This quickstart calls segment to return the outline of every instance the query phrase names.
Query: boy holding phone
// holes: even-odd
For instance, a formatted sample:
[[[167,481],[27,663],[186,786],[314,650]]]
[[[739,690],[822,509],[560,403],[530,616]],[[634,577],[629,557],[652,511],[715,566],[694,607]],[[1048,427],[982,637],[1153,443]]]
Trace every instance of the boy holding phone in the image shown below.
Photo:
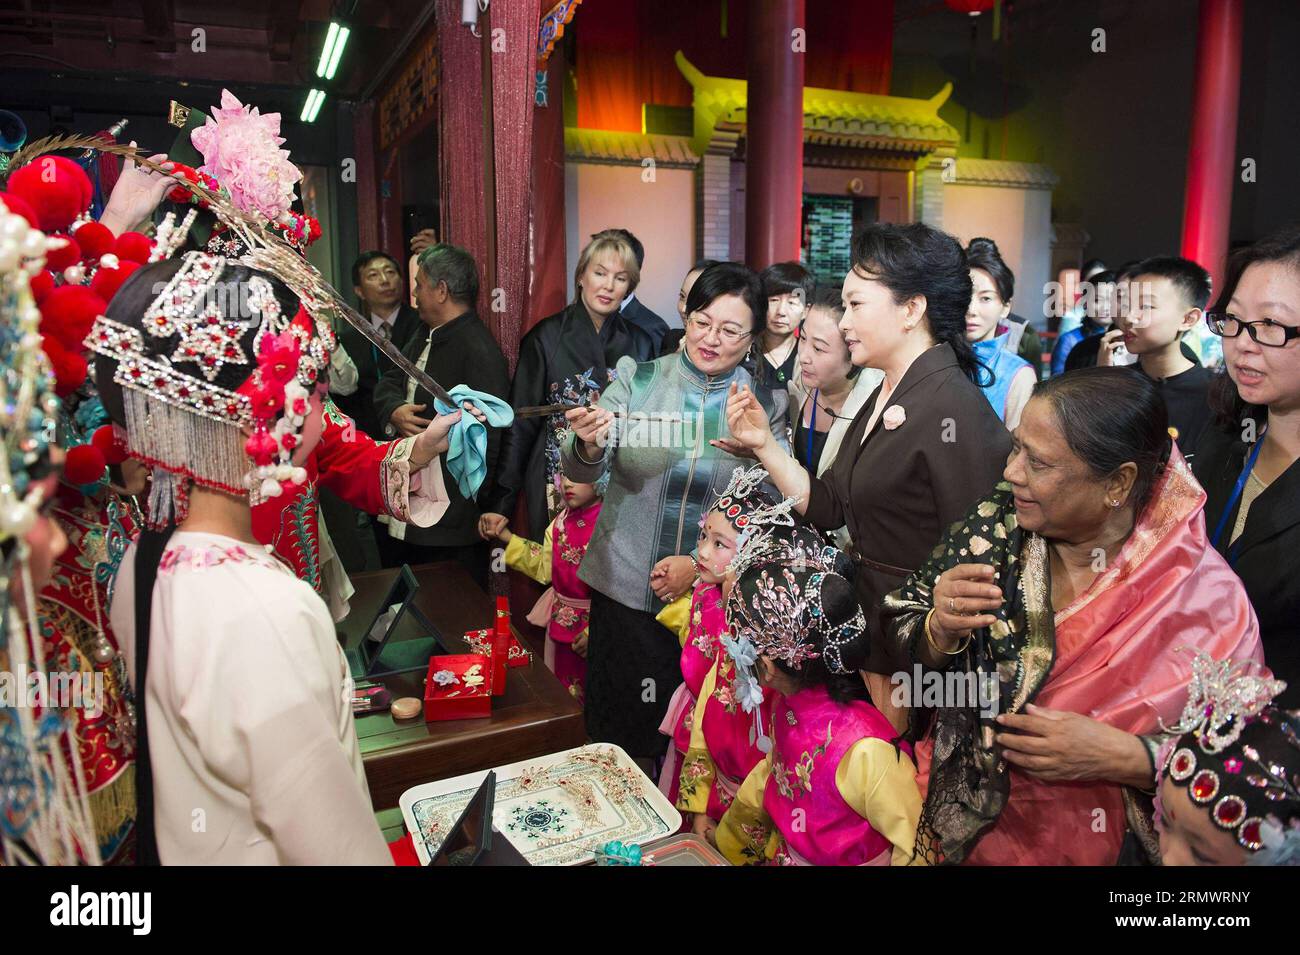
[[[1201,434],[1212,415],[1206,397],[1213,374],[1188,356],[1182,346],[1183,335],[1201,323],[1210,294],[1210,275],[1199,264],[1180,257],[1164,256],[1147,259],[1132,268],[1114,329],[1103,336],[1098,356],[1100,366],[1117,366],[1123,363],[1124,351],[1136,356],[1139,369],[1160,384],[1169,413],[1170,430],[1185,458],[1191,459]]]

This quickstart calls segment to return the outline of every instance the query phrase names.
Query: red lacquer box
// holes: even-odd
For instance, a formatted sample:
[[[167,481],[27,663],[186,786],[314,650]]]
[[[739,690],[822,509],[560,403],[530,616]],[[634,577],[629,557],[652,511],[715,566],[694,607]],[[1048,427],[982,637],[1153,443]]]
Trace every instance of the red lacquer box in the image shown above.
[[[434,656],[430,660],[424,695],[425,722],[486,717],[491,716],[492,666],[488,656],[476,654]]]
[[[492,690],[493,696],[505,693],[507,669],[509,665],[509,649],[514,642],[510,629],[510,615],[508,597],[499,594],[496,599],[496,616],[493,636],[491,657],[493,669]]]
[[[472,652],[486,656],[490,656],[492,651],[495,629],[485,628],[477,630],[466,632],[464,638],[467,645]],[[507,666],[512,667],[526,666],[531,663],[533,658],[533,652],[522,646],[512,633],[510,641],[507,658]]]

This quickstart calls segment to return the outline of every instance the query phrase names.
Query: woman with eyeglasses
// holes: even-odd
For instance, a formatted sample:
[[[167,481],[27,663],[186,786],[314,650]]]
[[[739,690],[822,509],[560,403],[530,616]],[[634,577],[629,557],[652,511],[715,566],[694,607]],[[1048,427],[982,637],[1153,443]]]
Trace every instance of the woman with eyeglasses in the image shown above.
[[[782,494],[800,499],[798,510],[824,531],[847,525],[857,569],[854,586],[872,629],[872,653],[867,665],[874,704],[894,720],[903,716],[890,708],[887,675],[912,666],[904,651],[887,643],[874,619],[878,600],[901,584],[924,562],[950,525],[962,517],[985,489],[997,483],[1011,447],[1010,435],[977,384],[988,376],[966,338],[966,315],[973,288],[965,252],[952,236],[921,224],[868,226],[853,239],[852,267],[843,282],[844,315],[840,322],[854,365],[882,370],[885,376],[851,423],[832,467],[823,475],[814,478],[764,431],[765,419],[752,394],[739,391],[729,403],[729,423],[736,442],[753,451]]]
[[[593,483],[609,472],[609,489],[578,576],[592,588],[587,662],[586,727],[591,740],[617,743],[634,757],[650,763],[663,754],[669,737],[658,732],[674,689],[681,682],[680,647],[676,635],[654,619],[665,604],[687,593],[697,576],[694,551],[705,507],[725,489],[734,468],[744,463],[731,453],[726,412],[728,390],[734,385],[752,386],[752,378],[741,364],[764,329],[767,307],[758,275],[741,264],[720,262],[705,269],[691,287],[686,304],[686,333],[681,349],[649,362],[620,359],[616,376],[595,407],[570,410],[566,416],[572,432],[561,447],[564,476],[581,483]],[[764,429],[784,434],[784,421],[772,410],[764,411]]]
[[[1300,463],[1300,279],[1300,227],[1292,226],[1237,252],[1230,261],[1224,289],[1206,319],[1211,330],[1222,337],[1225,370],[1211,385],[1211,402],[1218,420],[1204,434],[1192,469],[1208,494],[1204,518],[1211,541],[1240,577],[1259,619],[1266,663],[1288,686],[1276,702],[1285,709],[1300,706]]]

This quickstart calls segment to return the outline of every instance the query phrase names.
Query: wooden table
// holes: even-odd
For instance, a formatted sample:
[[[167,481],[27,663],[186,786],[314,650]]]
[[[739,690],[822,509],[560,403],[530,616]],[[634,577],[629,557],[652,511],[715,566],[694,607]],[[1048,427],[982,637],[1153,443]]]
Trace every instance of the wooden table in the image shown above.
[[[422,714],[412,720],[395,721],[387,711],[356,717],[356,727],[374,810],[395,808],[402,793],[413,786],[584,745],[586,738],[582,708],[543,663],[538,652],[530,665],[508,669],[506,694],[493,698],[491,718],[424,723]],[[451,654],[468,652],[462,634],[495,625],[495,603],[458,563],[446,562],[412,567],[420,588],[412,602],[439,631],[443,642]],[[350,649],[364,637],[359,631],[371,622],[398,571],[390,569],[356,574],[351,578],[356,589],[348,618],[337,626]],[[424,672],[411,672],[381,679],[395,699],[402,696],[423,697]],[[402,623],[392,639],[415,636],[419,631]]]

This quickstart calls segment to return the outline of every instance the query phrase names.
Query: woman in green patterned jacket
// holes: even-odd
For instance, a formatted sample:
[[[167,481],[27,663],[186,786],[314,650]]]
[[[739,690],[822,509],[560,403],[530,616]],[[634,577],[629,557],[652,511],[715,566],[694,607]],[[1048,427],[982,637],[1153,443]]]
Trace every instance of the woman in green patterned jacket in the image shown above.
[[[586,723],[590,738],[620,744],[631,756],[652,761],[663,754],[668,738],[657,731],[680,675],[678,638],[654,619],[662,605],[688,592],[697,575],[693,552],[704,507],[721,492],[739,461],[733,454],[725,417],[730,386],[753,384],[741,364],[763,330],[767,309],[758,275],[743,265],[723,262],[703,271],[688,295],[686,333],[682,349],[650,362],[620,359],[617,375],[595,406],[568,412],[572,432],[561,450],[564,473],[575,482],[592,483],[609,471],[609,490],[578,576],[593,589],[589,630]],[[784,444],[784,408],[769,412],[769,425]]]

